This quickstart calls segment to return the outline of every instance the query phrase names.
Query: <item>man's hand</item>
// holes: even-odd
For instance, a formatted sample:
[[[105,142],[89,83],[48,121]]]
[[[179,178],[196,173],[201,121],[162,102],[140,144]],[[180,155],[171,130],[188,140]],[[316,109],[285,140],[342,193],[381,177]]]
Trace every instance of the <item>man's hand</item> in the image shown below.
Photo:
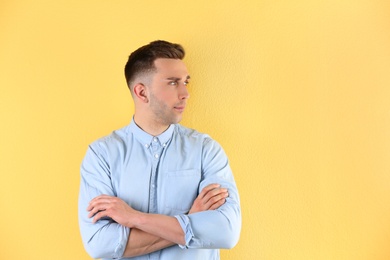
[[[195,200],[188,214],[204,211],[209,210],[213,210],[218,208],[225,203],[226,199],[227,196],[228,198],[228,192],[226,188],[220,188],[220,184],[210,184],[204,188]]]
[[[178,222],[175,218],[167,216],[154,214],[146,214],[135,210],[119,198],[106,195],[100,195],[91,200],[87,209],[89,212],[88,218],[93,218],[93,223],[95,223],[104,217],[109,217],[116,221],[118,224],[132,228],[134,229],[130,234],[124,255],[126,257],[130,257],[147,254],[176,244],[185,244],[183,232]],[[228,193],[226,188],[220,188],[220,184],[210,184],[204,188],[195,200],[188,214],[204,211],[216,209],[225,203]],[[144,226],[137,226],[136,221],[143,218]]]
[[[133,209],[126,203],[121,199],[117,197],[106,195],[100,195],[91,200],[87,209],[89,212],[88,217],[91,218],[93,217],[93,224],[103,217],[109,217],[116,221],[116,222],[120,224],[131,228],[134,224],[134,220],[138,215],[142,213]]]
[[[117,197],[106,195],[100,195],[91,200],[87,209],[89,212],[88,217],[93,219],[93,223],[95,223],[103,217],[109,217],[121,225],[129,227],[134,227],[134,220],[143,213],[135,210],[121,199]],[[218,208],[225,203],[228,192],[226,188],[220,188],[220,184],[210,184],[204,188],[195,200],[188,214],[209,210],[213,210]]]

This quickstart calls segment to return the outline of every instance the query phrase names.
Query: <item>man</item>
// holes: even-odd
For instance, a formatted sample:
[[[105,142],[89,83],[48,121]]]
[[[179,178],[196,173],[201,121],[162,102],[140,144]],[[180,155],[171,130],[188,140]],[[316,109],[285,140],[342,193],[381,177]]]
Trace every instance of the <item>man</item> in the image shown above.
[[[126,80],[135,104],[135,112],[130,125],[116,131],[110,135],[100,139],[90,145],[81,167],[81,180],[79,200],[79,221],[82,238],[86,250],[93,258],[114,259],[118,258],[171,260],[180,259],[219,259],[219,248],[233,248],[238,241],[241,228],[241,217],[238,192],[226,155],[219,144],[206,135],[179,125],[189,96],[187,87],[190,77],[183,60],[185,53],[182,46],[164,41],[156,41],[138,49],[131,54],[125,67]]]

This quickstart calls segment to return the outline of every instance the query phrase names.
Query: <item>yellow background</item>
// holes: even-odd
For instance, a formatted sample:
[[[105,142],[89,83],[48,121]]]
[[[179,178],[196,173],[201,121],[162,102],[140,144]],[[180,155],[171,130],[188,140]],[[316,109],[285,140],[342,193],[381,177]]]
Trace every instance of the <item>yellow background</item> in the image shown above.
[[[124,80],[123,68],[130,51],[155,39],[163,39],[184,44],[188,54],[185,59],[193,79],[190,88],[191,97],[183,124],[209,134],[222,144],[228,154],[241,195],[243,224],[240,242],[233,250],[222,250],[222,259],[265,259],[269,260],[302,259],[351,259],[355,260],[390,259],[390,3],[386,0],[284,1],[280,0],[224,1],[156,1],[104,1],[0,0],[0,259],[89,259],[82,246],[77,223],[77,203],[79,179],[79,166],[89,143],[129,123],[133,112],[133,105]]]

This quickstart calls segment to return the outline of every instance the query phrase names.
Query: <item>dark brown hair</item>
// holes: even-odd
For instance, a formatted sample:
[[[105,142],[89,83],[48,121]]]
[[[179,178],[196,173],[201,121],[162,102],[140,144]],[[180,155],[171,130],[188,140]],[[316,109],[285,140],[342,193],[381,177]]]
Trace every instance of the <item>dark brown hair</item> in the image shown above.
[[[130,90],[131,89],[130,85],[135,78],[141,74],[155,71],[154,61],[159,58],[179,59],[181,60],[184,58],[185,54],[184,48],[181,45],[160,40],[151,42],[147,45],[143,46],[131,53],[126,64],[124,70],[127,84]]]

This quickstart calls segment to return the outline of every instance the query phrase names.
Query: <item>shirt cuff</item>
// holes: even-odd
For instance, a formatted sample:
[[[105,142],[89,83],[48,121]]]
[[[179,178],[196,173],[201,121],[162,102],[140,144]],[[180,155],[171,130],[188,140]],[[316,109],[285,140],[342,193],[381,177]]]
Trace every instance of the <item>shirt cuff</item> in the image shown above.
[[[181,227],[182,228],[185,235],[185,245],[180,245],[179,243],[179,247],[183,249],[187,249],[191,240],[192,240],[194,236],[190,222],[190,221],[187,215],[177,215],[174,217],[178,220]]]
[[[121,259],[123,256],[128,240],[130,232],[130,229],[126,227],[120,227],[119,243],[118,244],[115,249],[113,257],[115,257],[112,259]]]

